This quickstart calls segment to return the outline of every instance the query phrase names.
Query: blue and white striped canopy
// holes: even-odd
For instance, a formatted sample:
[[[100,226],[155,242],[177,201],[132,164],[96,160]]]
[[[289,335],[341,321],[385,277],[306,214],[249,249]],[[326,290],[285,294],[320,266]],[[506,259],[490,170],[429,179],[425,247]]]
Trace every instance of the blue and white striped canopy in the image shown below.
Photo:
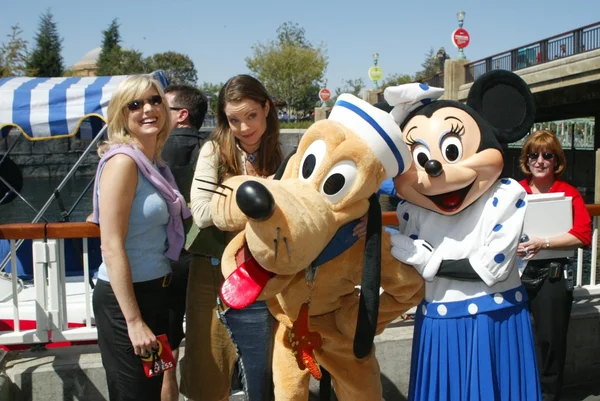
[[[14,77],[0,79],[0,131],[5,137],[12,128],[17,128],[30,140],[42,140],[73,136],[77,133],[82,121],[90,117],[97,117],[106,123],[107,109],[111,96],[118,84],[129,76],[104,76],[96,77],[44,78]],[[163,71],[157,71],[151,74],[156,79],[165,87],[168,83],[166,76]]]

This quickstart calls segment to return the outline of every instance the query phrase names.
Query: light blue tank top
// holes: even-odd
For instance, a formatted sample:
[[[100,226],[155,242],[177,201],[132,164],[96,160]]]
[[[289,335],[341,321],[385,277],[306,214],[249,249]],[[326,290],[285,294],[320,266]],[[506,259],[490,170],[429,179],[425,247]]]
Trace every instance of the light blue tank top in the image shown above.
[[[169,215],[166,202],[159,192],[143,175],[138,168],[138,181],[130,213],[128,231],[125,242],[125,249],[129,260],[133,283],[147,281],[162,277],[170,272],[170,261],[164,254],[167,248],[167,226]],[[99,266],[98,278],[105,281],[109,281],[103,257],[103,263]]]

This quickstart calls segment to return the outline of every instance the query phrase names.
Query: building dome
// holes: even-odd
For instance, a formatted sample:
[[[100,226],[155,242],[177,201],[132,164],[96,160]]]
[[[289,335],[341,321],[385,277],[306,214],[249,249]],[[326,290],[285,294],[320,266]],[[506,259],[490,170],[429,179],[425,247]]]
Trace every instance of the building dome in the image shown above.
[[[73,71],[74,75],[79,76],[95,76],[97,68],[97,62],[102,49],[98,47],[91,50],[84,55],[78,62],[73,65]]]

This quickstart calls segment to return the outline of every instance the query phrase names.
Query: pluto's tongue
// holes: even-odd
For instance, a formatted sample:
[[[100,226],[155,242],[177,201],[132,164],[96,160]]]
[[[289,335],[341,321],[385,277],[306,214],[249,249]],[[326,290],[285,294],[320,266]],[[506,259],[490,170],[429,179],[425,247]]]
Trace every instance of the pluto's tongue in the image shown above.
[[[224,282],[221,288],[221,297],[225,304],[234,309],[242,309],[253,303],[258,297],[270,278],[272,278],[275,274],[262,268],[250,253],[246,245],[236,253],[236,260],[237,268]]]

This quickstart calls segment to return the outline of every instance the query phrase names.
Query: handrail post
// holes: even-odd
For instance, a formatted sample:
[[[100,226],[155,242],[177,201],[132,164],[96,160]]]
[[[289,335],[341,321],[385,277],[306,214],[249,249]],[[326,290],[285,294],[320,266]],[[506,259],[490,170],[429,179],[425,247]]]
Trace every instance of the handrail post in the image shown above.
[[[60,280],[60,275],[58,263],[58,258],[60,254],[57,241],[56,239],[48,239],[46,243],[48,255],[48,277],[49,299],[49,307],[48,309],[51,316],[50,320],[53,339],[62,329],[61,326],[62,319],[61,315],[60,296],[62,284]]]
[[[11,266],[11,274],[12,290],[13,296],[12,296],[14,316],[15,317],[14,324],[14,331],[19,332],[20,330],[19,312],[18,297],[18,277],[16,253],[16,244],[15,240],[11,239],[10,242]]]
[[[48,260],[49,258],[47,244],[42,240],[33,240],[32,248],[33,268],[34,280],[36,296],[36,333],[38,337],[48,340],[50,332],[48,300]]]

